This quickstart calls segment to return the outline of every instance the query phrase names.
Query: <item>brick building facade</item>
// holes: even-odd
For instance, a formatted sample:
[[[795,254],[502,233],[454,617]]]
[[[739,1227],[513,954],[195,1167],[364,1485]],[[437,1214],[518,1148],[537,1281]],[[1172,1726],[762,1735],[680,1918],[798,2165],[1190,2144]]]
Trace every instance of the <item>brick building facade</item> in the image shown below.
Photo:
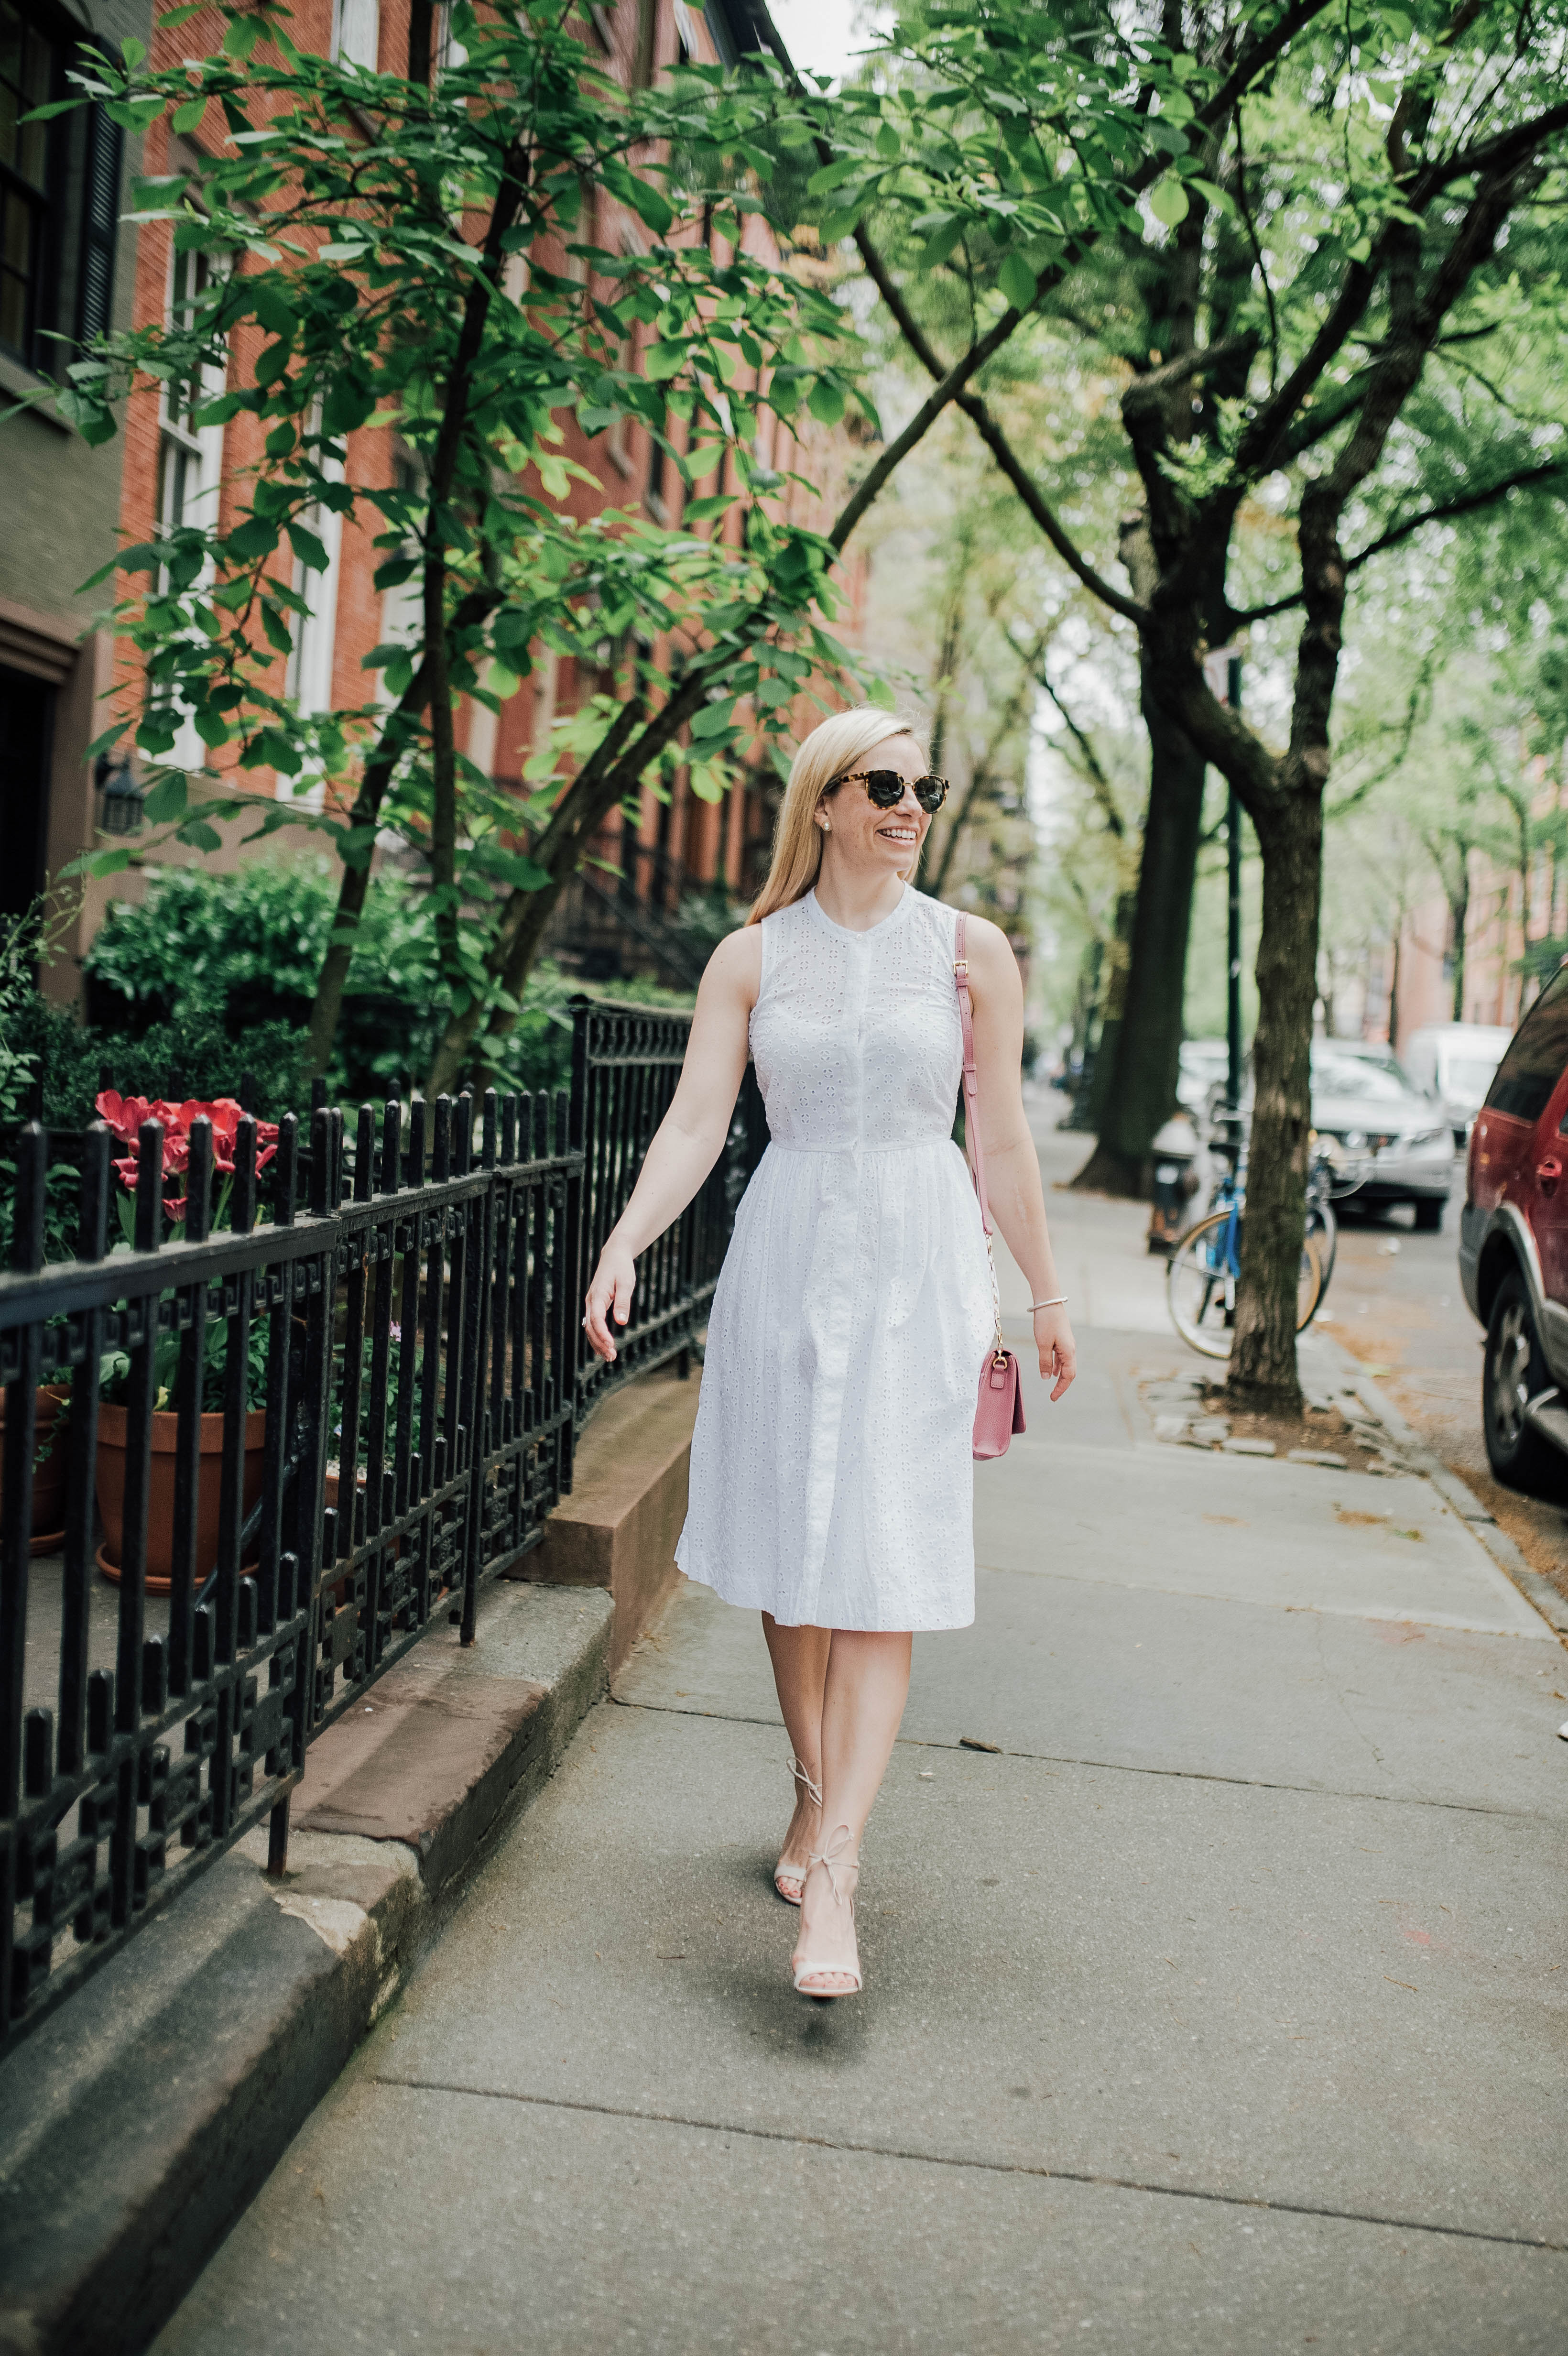
[[[14,413],[0,427],[0,914],[25,913],[51,876],[91,840],[95,798],[84,751],[99,730],[98,704],[112,678],[112,646],[100,617],[111,600],[107,587],[84,594],[80,585],[111,559],[119,541],[123,449],[119,439],[92,449],[49,402]],[[76,342],[133,315],[137,239],[122,221],[137,148],[96,107],[30,125],[21,120],[33,107],[69,93],[65,77],[84,40],[114,48],[148,33],[149,0],[104,0],[89,13],[53,0],[0,0],[0,413],[62,371]],[[67,946],[80,952],[102,907],[101,891],[91,896]],[[68,963],[46,969],[46,984],[74,995],[76,969]]]
[[[610,820],[595,845],[595,861],[567,894],[557,914],[549,948],[567,966],[592,980],[644,971],[677,986],[694,981],[702,959],[680,911],[692,892],[747,897],[765,864],[778,789],[772,770],[751,766],[718,806],[696,798],[683,772],[667,799],[645,787],[639,813]],[[116,493],[122,540],[142,541],[158,523],[247,499],[242,471],[256,454],[259,422],[243,413],[226,426],[192,430],[161,388],[146,383],[131,396],[121,437],[100,453],[74,447],[76,500],[102,476],[89,550],[61,559],[61,581],[80,579],[104,561],[115,538],[108,505]],[[369,686],[362,658],[397,632],[398,615],[373,584],[380,517],[374,509],[340,519],[321,517],[330,567],[300,579],[313,605],[288,668],[288,686],[307,709],[361,703]],[[687,56],[726,64],[778,38],[754,0],[709,0],[706,12],[681,0],[620,0],[619,7],[591,6],[582,34],[624,84]],[[471,703],[459,715],[459,746],[497,781],[521,786],[524,763],[598,682],[570,660],[545,655],[499,716]],[[681,479],[643,427],[632,422],[590,439],[566,416],[563,450],[591,473],[592,484],[574,482],[564,504],[579,515],[639,505],[660,523],[680,523]],[[404,70],[409,35],[409,0],[294,0],[290,31],[300,47],[347,56],[391,73]],[[837,509],[854,447],[847,430],[802,423],[800,441],[770,416],[759,434],[762,461],[810,481],[784,491],[794,520],[827,521]],[[148,220],[134,238],[123,233],[117,315],[145,323],[166,317],[187,295],[195,257],[175,257],[170,224]],[[48,809],[49,873],[88,843],[92,814],[79,751],[99,726],[84,696],[81,726],[62,743],[40,807]],[[187,143],[163,118],[148,131],[139,168],[148,178],[178,171],[202,143],[224,137],[222,117],[212,108]],[[347,479],[368,487],[390,483],[400,460],[394,434],[371,424],[349,436]],[[592,220],[579,223],[577,238],[623,253],[648,241],[636,218],[601,190]],[[155,62],[210,51],[220,41],[224,20],[214,11],[153,37]],[[231,754],[211,760],[192,738],[174,755],[194,769],[209,763],[205,793],[233,778],[248,792],[298,790],[257,771],[235,772]],[[74,949],[83,955],[108,891],[133,897],[144,887],[135,868],[98,890],[84,911]],[[10,546],[42,536],[41,515],[10,517],[11,483],[0,475],[0,510]],[[256,355],[238,335],[230,351],[229,384],[244,383]],[[842,573],[851,601],[845,635],[853,637],[863,577],[854,558]],[[778,256],[771,230],[754,214],[745,234],[757,255]],[[97,631],[91,656],[94,691],[108,685],[112,652]],[[307,830],[288,829],[267,845],[269,854],[310,841]],[[230,836],[213,859],[226,865],[243,855]],[[0,8],[42,5],[45,0],[0,0]],[[640,330],[626,364],[635,367],[646,330]],[[738,534],[738,510],[719,529]],[[817,714],[804,701],[801,726]]]

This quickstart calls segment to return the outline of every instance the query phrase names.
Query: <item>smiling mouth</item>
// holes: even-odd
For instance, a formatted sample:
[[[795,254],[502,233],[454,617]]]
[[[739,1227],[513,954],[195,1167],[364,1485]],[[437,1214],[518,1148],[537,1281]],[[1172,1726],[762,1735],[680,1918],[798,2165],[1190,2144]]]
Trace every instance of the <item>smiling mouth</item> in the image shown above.
[[[883,827],[876,830],[882,838],[901,844],[912,843],[918,840],[917,830],[912,828],[901,829]]]

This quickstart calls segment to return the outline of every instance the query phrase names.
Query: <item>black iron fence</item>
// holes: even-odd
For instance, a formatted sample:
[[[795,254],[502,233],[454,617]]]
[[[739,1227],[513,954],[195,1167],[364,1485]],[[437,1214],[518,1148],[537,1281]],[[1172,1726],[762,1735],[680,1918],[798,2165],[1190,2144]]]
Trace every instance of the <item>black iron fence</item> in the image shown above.
[[[580,1327],[582,1286],[674,1090],[690,1023],[687,1014],[576,1001],[571,1094],[363,1106],[352,1140],[334,1109],[284,1121],[259,1154],[257,1123],[244,1119],[216,1173],[211,1124],[193,1122],[185,1174],[166,1176],[163,1128],[148,1120],[117,1165],[101,1123],[76,1149],[80,1226],[73,1260],[42,1262],[49,1140],[35,1123],[17,1135],[13,1272],[0,1276],[0,1377],[5,1386],[0,1542],[0,2034],[41,2019],[196,1872],[265,1816],[273,1871],[285,1862],[289,1803],[309,1742],[442,1617],[472,1640],[479,1586],[517,1564],[571,1481],[574,1435],[607,1387],[689,1350],[706,1314],[739,1196],[766,1135],[751,1075],[720,1162],[687,1213],[642,1259],[632,1320],[613,1368],[592,1357]],[[178,1236],[165,1239],[168,1185],[185,1189]],[[109,1248],[129,1180],[133,1237]]]

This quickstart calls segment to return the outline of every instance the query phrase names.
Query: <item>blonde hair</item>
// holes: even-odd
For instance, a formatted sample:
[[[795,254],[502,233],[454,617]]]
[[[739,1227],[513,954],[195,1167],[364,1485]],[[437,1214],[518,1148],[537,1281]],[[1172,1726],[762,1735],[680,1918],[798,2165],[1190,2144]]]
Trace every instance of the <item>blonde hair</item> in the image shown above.
[[[795,755],[775,827],[770,873],[746,918],[748,926],[804,897],[816,884],[822,858],[822,830],[814,822],[816,807],[827,787],[880,744],[897,736],[917,734],[912,723],[881,707],[863,705],[828,717],[804,737]]]

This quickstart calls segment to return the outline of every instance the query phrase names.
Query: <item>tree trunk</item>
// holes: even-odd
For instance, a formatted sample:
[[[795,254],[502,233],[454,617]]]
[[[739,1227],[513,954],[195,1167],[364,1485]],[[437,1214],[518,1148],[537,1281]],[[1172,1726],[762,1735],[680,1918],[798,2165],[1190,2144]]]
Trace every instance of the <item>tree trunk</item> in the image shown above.
[[[1147,1199],[1154,1136],[1174,1109],[1182,1036],[1184,980],[1204,791],[1205,763],[1184,734],[1147,694],[1145,705],[1151,744],[1151,783],[1128,960],[1121,993],[1121,1016],[1113,1039],[1109,1016],[1097,1059],[1093,1092],[1095,1148],[1072,1184],[1135,1199]]]
[[[1088,1103],[1088,1126],[1098,1134],[1111,1094],[1117,1050],[1125,1014],[1131,937],[1136,905],[1136,892],[1127,889],[1117,895],[1112,930],[1102,965],[1102,1005]]]
[[[454,721],[448,660],[445,550],[436,536],[437,523],[433,515],[424,567],[422,608],[426,665],[430,677],[431,773],[432,793],[430,858],[432,895],[440,968],[448,988],[460,987],[458,894],[456,881],[457,812]]]
[[[1235,1405],[1296,1413],[1301,1398],[1296,1359],[1296,1296],[1305,1221],[1305,1189],[1310,1127],[1310,1054],[1320,906],[1322,816],[1321,791],[1303,787],[1283,796],[1253,818],[1264,860],[1262,926],[1255,969],[1259,1003],[1253,1051],[1254,1100],[1249,1149],[1237,1320],[1227,1390]]]
[[[1466,972],[1466,955],[1470,884],[1467,844],[1459,846],[1459,862],[1456,886],[1448,897],[1453,928],[1453,1000],[1452,1019],[1457,1023],[1464,1020]]]

